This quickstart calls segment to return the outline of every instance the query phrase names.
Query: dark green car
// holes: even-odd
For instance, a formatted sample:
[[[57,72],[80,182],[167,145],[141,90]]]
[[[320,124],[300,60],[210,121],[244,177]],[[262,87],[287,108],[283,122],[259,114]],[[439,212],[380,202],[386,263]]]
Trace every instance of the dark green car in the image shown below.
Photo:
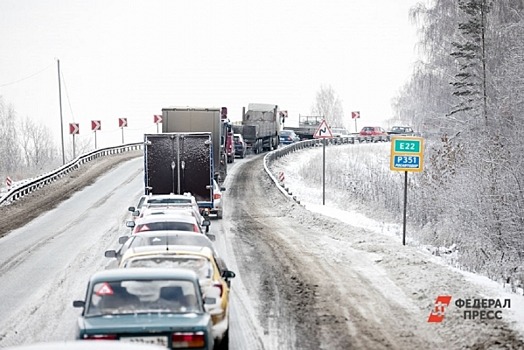
[[[124,342],[154,344],[174,349],[213,349],[214,343],[211,331],[212,323],[210,315],[206,313],[197,275],[192,270],[169,268],[131,268],[107,270],[95,273],[89,280],[85,301],[78,300],[73,302],[73,306],[82,307],[83,311],[77,322],[77,339],[88,340],[116,340]]]

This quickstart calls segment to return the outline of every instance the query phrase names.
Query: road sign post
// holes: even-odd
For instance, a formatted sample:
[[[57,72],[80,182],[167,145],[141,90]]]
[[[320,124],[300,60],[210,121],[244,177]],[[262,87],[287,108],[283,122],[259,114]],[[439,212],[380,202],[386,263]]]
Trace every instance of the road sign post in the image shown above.
[[[423,154],[424,148],[424,139],[420,137],[412,137],[400,136],[398,137],[392,137],[391,142],[390,169],[394,171],[404,171],[404,190],[403,235],[403,245],[405,245],[406,231],[407,205],[408,172],[421,172],[423,169],[424,158]]]
[[[122,144],[124,144],[124,127],[127,127],[127,118],[119,118],[118,124],[119,122],[119,127],[121,128],[122,132]]]
[[[360,117],[360,112],[358,111],[353,111],[355,112],[351,112],[352,119],[354,119],[355,123],[355,132],[358,133],[357,124],[357,119],[361,118]]]
[[[154,115],[154,122],[156,125],[157,133],[159,133],[159,124],[162,123],[162,115]]]
[[[97,130],[101,130],[101,121],[99,120],[92,120],[91,124],[92,128],[92,131],[94,131],[95,147],[96,150],[97,148],[97,137],[96,132]]]
[[[76,158],[75,135],[78,134],[79,134],[79,124],[77,123],[70,123],[69,126],[69,131],[73,138],[73,158]]]
[[[323,149],[323,176],[322,174],[323,182],[323,203],[321,204],[325,205],[325,155],[326,139],[334,137],[333,136],[331,130],[327,124],[327,123],[324,118],[320,123],[313,136],[313,138],[318,139],[322,139]]]

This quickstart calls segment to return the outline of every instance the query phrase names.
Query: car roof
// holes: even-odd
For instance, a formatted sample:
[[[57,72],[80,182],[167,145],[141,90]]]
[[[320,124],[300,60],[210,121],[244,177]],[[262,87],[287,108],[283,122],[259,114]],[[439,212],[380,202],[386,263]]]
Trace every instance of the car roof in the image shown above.
[[[112,269],[107,270],[103,270],[96,272],[91,276],[90,281],[93,283],[108,281],[115,281],[135,279],[140,280],[169,279],[198,281],[198,276],[194,272],[188,269],[168,268],[160,268],[153,268],[155,269],[147,268]]]
[[[188,215],[187,213],[174,213],[170,212],[172,213],[168,213],[160,215],[149,215],[142,217],[136,219],[135,222],[137,225],[150,223],[161,222],[174,222],[193,223],[197,222],[196,218],[192,215]]]

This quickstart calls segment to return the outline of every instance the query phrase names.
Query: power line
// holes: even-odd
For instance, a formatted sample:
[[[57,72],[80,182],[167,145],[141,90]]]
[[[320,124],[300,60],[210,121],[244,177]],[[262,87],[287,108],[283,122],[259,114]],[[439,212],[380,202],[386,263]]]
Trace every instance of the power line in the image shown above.
[[[7,83],[0,85],[0,88],[3,87],[15,84],[31,78],[43,72],[55,64],[53,63],[43,69],[26,77],[22,78],[18,80]]]
[[[64,87],[66,94],[67,99],[71,114],[73,122],[75,121],[74,114],[72,110],[72,108],[70,100],[68,93],[67,85],[66,84],[65,77],[62,71],[61,70],[61,75],[64,83]]]

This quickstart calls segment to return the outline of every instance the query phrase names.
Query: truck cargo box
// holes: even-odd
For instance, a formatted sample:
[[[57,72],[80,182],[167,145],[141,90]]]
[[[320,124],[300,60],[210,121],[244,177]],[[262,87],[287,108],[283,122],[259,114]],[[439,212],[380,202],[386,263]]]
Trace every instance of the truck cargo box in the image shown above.
[[[211,133],[163,133],[161,134],[144,134],[144,177],[146,194],[183,194],[189,192],[195,197],[200,207],[213,207],[213,188],[212,184],[213,174],[212,140]]]

